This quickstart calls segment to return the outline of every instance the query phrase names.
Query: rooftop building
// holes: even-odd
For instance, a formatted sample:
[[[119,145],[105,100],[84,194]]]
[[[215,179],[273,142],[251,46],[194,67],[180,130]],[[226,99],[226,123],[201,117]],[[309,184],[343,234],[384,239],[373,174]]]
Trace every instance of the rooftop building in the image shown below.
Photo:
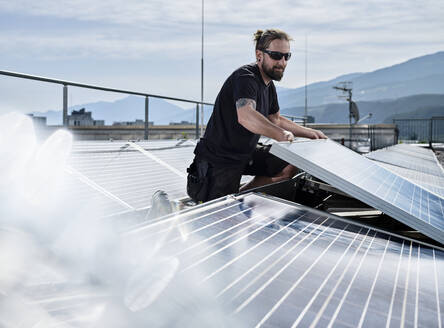
[[[68,115],[68,126],[103,126],[105,125],[104,120],[94,120],[92,117],[92,113],[85,110],[85,108],[83,108],[77,111],[75,110],[72,111],[71,115]]]

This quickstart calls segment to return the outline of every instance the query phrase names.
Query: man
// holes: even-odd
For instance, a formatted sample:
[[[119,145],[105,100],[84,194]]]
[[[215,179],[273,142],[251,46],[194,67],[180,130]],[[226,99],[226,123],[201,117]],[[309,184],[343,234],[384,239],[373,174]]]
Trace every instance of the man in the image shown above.
[[[293,177],[297,171],[295,167],[269,153],[269,147],[257,145],[260,135],[272,138],[278,141],[293,141],[295,136],[317,139],[327,137],[320,131],[300,126],[281,116],[273,80],[280,81],[283,76],[287,63],[291,56],[290,49],[290,36],[284,32],[276,29],[272,29],[264,31],[258,30],[254,35],[256,58],[256,63],[243,66],[232,73],[225,82],[217,97],[213,112],[208,123],[204,136],[197,145],[194,152],[196,156],[192,164],[188,169],[187,193],[194,201],[206,201],[221,197],[228,194],[239,192],[240,179],[242,175],[252,175],[256,176],[241,189],[246,190]]]

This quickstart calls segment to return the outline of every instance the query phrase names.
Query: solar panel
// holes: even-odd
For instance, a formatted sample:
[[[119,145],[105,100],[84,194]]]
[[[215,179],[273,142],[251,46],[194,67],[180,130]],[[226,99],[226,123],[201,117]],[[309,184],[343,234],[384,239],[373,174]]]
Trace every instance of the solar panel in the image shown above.
[[[166,191],[169,195],[171,200],[182,198],[186,195],[186,168],[191,162],[194,156],[193,152],[194,148],[193,144],[189,144],[177,146],[178,141],[173,140],[169,141],[147,142],[114,142],[100,143],[94,142],[90,145],[85,142],[76,143],[69,163],[76,177],[81,177],[100,192],[105,194],[123,204],[127,204],[129,209],[138,209],[150,207],[151,196],[159,189]]]
[[[444,171],[433,152],[430,150],[418,147],[399,144],[401,145],[396,145],[369,153],[365,155],[368,158],[381,162],[429,174],[444,178]]]
[[[120,151],[122,148],[127,149],[128,141],[121,140],[109,141],[94,141],[76,140],[73,144],[72,152],[93,152],[116,151]],[[158,140],[138,140],[134,142],[146,149],[158,149],[173,148],[179,146],[195,146],[195,140],[188,140],[184,139],[180,140],[170,139],[160,139]]]
[[[389,149],[393,151],[397,151],[405,153],[414,156],[422,158],[431,160],[433,161],[435,157],[435,156],[432,150],[418,145],[412,144],[398,144],[388,147],[384,149]]]
[[[430,191],[440,196],[440,197],[444,197],[444,177],[440,177],[433,175],[414,170],[408,169],[402,167],[381,162],[374,161],[379,165],[397,174]]]
[[[51,259],[48,265],[53,266],[57,263],[61,268],[50,270],[35,266],[34,270],[24,271],[20,283],[8,290],[10,295],[20,295],[20,311],[27,314],[26,322],[55,325],[72,324],[80,326],[113,326],[152,327],[181,326],[292,327],[334,326],[339,327],[409,326],[441,326],[444,319],[444,253],[442,249],[360,225],[302,206],[255,194],[248,194],[235,197],[231,196],[201,205],[179,214],[127,228],[120,240],[127,254],[135,258],[110,254],[115,263],[95,272],[95,276],[80,283],[77,279],[84,276],[83,270],[60,274],[70,268],[67,259]],[[5,298],[0,309],[0,316],[4,322],[14,324],[12,298]],[[109,271],[115,271],[112,280]],[[157,249],[156,257],[150,256]]]
[[[194,158],[194,152],[195,142],[191,140],[157,140],[153,141],[139,141],[135,142],[127,141],[80,141],[74,142],[68,172],[81,183],[86,184],[89,192],[85,192],[85,186],[70,184],[68,192],[72,194],[74,199],[100,197],[101,203],[108,204],[102,208],[105,215],[115,214],[124,211],[146,208],[150,206],[151,196],[158,190],[163,190],[168,193],[170,200],[175,200],[187,197],[186,190],[186,170]],[[244,183],[250,180],[248,176],[243,176],[240,183]],[[120,210],[116,212],[116,205]]]
[[[63,197],[74,206],[79,206],[83,208],[93,208],[104,216],[135,210],[130,205],[122,201],[87,178],[84,175],[80,174],[72,168],[67,168],[63,184],[60,188],[59,192],[59,196]]]
[[[378,165],[364,157],[328,139],[326,140],[313,140],[290,143],[276,143],[272,147],[270,152],[296,166],[369,205],[386,213],[392,217],[439,242],[444,244],[444,199]]]

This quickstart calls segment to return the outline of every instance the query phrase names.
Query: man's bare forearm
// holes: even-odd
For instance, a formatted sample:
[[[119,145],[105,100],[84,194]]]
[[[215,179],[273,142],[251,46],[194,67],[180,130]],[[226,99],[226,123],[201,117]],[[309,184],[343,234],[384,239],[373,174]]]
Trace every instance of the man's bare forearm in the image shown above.
[[[247,99],[239,99],[236,104],[237,108],[238,122],[245,128],[251,132],[265,136],[274,139],[278,141],[284,141],[288,140],[288,136],[283,128],[279,127],[261,114],[255,110],[255,102],[251,100]]]
[[[324,134],[320,131],[298,125],[298,124],[291,121],[284,117],[279,115],[275,115],[273,118],[274,123],[280,127],[285,130],[291,131],[296,137],[303,137],[313,139],[326,138]]]
[[[277,125],[286,130],[290,131],[297,137],[309,137],[308,133],[308,129],[299,125],[298,124],[291,121],[284,117],[280,116],[279,116],[277,121],[278,123]]]
[[[276,140],[281,141],[284,136],[284,133],[282,128],[276,125],[271,122],[261,114],[252,108],[246,106],[238,109],[238,120],[240,124],[248,130],[256,134],[259,134]]]

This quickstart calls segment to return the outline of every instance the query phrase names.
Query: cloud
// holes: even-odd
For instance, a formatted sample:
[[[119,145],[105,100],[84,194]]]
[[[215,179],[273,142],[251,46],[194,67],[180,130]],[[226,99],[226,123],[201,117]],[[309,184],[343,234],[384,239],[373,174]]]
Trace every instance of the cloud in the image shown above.
[[[68,27],[61,23],[59,28],[65,32],[31,30],[13,33],[13,36],[3,35],[1,43],[3,52],[9,48],[16,49],[26,45],[33,49],[54,49],[56,56],[61,56],[64,49],[69,56],[85,57],[93,55],[109,57],[137,57],[163,50],[179,50],[189,54],[191,50],[199,50],[200,43],[201,1],[165,1],[111,0],[106,2],[86,0],[58,1],[43,0],[38,2],[26,0],[0,1],[0,11],[12,15],[16,14],[36,16],[44,20],[59,19],[73,20],[77,25]],[[296,2],[287,0],[238,2],[233,0],[205,2],[205,19],[206,39],[210,48],[213,44],[217,47],[230,43],[234,49],[240,44],[239,32],[250,37],[257,28],[278,27],[284,28],[297,39],[306,34],[316,35],[317,44],[325,48],[353,44],[358,40],[361,44],[376,38],[381,45],[392,43],[394,39],[408,43],[417,42],[426,38],[432,43],[442,42],[444,7],[438,0],[429,1],[427,6],[421,3],[414,3],[397,0],[358,2],[340,1],[330,2],[319,0],[308,2]],[[86,31],[82,26],[82,22],[93,22]],[[224,47],[222,52],[229,51],[229,47]]]
[[[281,0],[270,1],[260,0],[240,3],[234,0],[220,0],[205,2],[205,15],[207,24],[223,24],[228,27],[249,26],[266,27],[270,24],[316,27],[322,26],[330,28],[329,24],[347,23],[348,28],[371,27],[409,21],[423,22],[424,26],[433,21],[440,21],[444,9],[442,3],[438,0],[428,1],[426,5],[398,0],[357,2],[315,0],[310,2]],[[200,1],[185,1],[173,0],[168,2],[157,0],[146,1],[130,0],[125,1],[117,0],[102,1],[80,0],[61,1],[43,0],[38,2],[27,0],[17,0],[15,1],[0,1],[0,11],[40,16],[70,18],[82,21],[92,21],[115,24],[121,24],[151,29],[156,27],[179,26],[183,29],[193,25],[200,29],[201,9]]]
[[[21,0],[11,1],[0,0],[0,50],[2,54],[2,69],[19,71],[95,83],[100,83],[139,90],[141,85],[153,92],[172,96],[199,97],[200,88],[201,1],[173,0],[169,1],[111,0],[106,2],[94,0],[40,1]],[[252,36],[257,28],[279,27],[288,32],[295,40],[292,44],[293,57],[281,85],[288,87],[302,86],[303,82],[305,34],[308,36],[309,82],[333,78],[338,75],[358,71],[370,71],[418,56],[443,50],[444,40],[444,3],[439,0],[420,2],[393,0],[388,1],[376,0],[362,2],[343,0],[334,1],[316,0],[311,1],[263,0],[238,2],[234,0],[214,0],[205,2],[205,97],[212,101],[226,77],[238,66],[254,60]]]
[[[41,36],[18,34],[0,33],[0,50],[3,54],[7,53],[23,58],[31,56],[37,56],[42,60],[56,60],[78,58],[119,58],[132,59],[143,58],[148,55],[152,55],[170,57],[179,51],[186,55],[193,49],[199,49],[200,43],[196,40],[190,40],[184,43],[173,40],[169,40],[152,42],[148,40],[136,39],[125,39],[115,38],[100,32],[93,34],[72,34],[68,36],[58,35],[49,35]]]

